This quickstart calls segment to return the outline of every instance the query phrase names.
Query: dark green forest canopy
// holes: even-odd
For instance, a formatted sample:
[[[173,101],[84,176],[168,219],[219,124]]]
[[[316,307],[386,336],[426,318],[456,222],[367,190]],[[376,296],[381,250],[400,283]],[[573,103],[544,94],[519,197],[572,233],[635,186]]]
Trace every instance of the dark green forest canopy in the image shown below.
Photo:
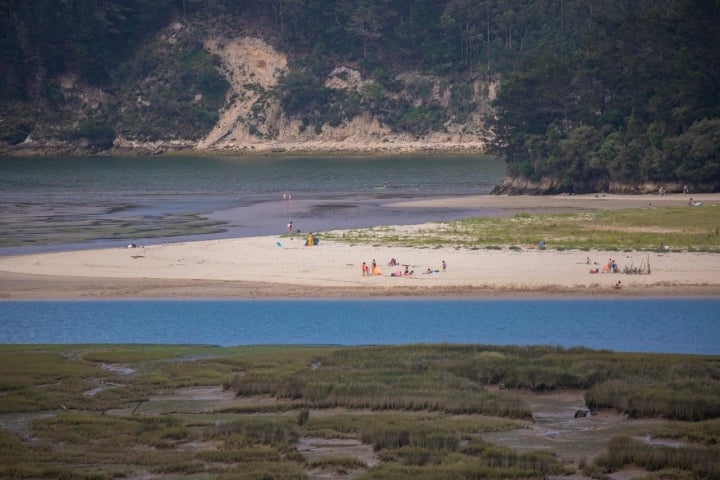
[[[614,7],[587,17],[588,27],[554,49],[538,50],[535,55],[518,57],[517,65],[503,78],[502,93],[496,102],[495,149],[508,155],[510,174],[531,179],[554,178],[559,191],[581,192],[613,190],[613,185],[644,183],[690,185],[696,189],[717,190],[720,185],[720,17],[720,1],[680,1],[641,2],[607,2]]]
[[[669,190],[688,184],[696,191],[720,189],[720,1],[716,0],[307,0],[35,0],[0,0],[0,141],[19,143],[31,132],[36,133],[40,117],[60,123],[69,110],[57,80],[68,73],[108,93],[111,99],[70,130],[56,132],[61,138],[94,137],[99,144],[110,144],[117,133],[131,133],[140,138],[197,138],[210,130],[223,103],[227,84],[215,67],[218,61],[203,50],[200,37],[210,32],[232,35],[260,35],[291,56],[291,68],[274,93],[287,113],[319,128],[325,124],[335,125],[366,110],[394,129],[418,135],[440,128],[449,117],[462,119],[473,107],[467,92],[475,79],[500,79],[500,90],[487,124],[494,138],[491,149],[507,157],[510,176],[537,182],[550,179],[548,191],[576,192],[613,190],[644,183],[668,186]],[[396,75],[411,71],[444,77],[451,86],[452,106],[444,109],[432,101],[404,102],[391,98],[400,86]],[[359,95],[324,88],[324,77],[341,63],[357,68],[376,85]],[[157,51],[151,40],[173,21],[191,25],[176,51]],[[141,83],[160,79],[152,90],[153,115],[146,116],[127,106]],[[190,91],[202,94],[202,103],[185,97]],[[418,85],[414,94],[423,96],[423,85]]]

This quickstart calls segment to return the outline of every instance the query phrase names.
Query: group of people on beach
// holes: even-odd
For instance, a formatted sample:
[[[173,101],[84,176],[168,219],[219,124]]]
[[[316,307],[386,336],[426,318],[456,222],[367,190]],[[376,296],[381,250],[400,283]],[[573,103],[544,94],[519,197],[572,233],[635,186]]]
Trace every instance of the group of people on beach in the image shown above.
[[[415,274],[415,270],[409,270],[412,265],[408,264],[404,264],[404,271],[400,270],[391,273],[390,276],[394,277],[411,276]],[[399,262],[394,258],[393,258],[388,262],[388,266],[400,266]],[[440,272],[429,267],[421,274],[430,274],[436,273]],[[445,260],[442,260],[442,271],[445,272],[447,271],[447,264]]]
[[[602,266],[602,268],[598,267],[592,268],[590,269],[589,273],[593,274],[600,273],[619,273],[620,271],[615,259],[610,258],[607,263]],[[588,256],[587,262],[589,265],[590,260]]]
[[[368,266],[368,265],[364,260],[361,265],[362,275],[364,276],[379,275],[383,275],[379,267],[378,267],[375,259],[372,260],[372,267]]]
[[[405,269],[403,273],[399,270],[391,273],[390,276],[395,277],[406,276],[410,276],[414,274],[414,270],[409,269],[410,265],[404,265]]]
[[[314,232],[309,232],[304,246],[314,246],[318,245],[319,241],[317,237],[312,233]],[[298,236],[301,232],[301,229],[296,229],[292,220],[286,226],[288,235],[298,234]]]
[[[318,245],[319,239],[312,233],[314,232],[309,232],[307,238],[305,242],[305,246],[314,246]],[[301,234],[301,229],[295,229],[293,221],[290,221],[286,226],[288,235]]]

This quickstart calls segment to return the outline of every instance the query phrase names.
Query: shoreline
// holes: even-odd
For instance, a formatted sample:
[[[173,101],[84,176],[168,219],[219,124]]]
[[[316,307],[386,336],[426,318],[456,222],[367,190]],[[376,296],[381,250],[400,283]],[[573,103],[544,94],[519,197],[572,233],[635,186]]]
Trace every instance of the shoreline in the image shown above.
[[[136,147],[118,146],[103,150],[94,150],[79,146],[59,144],[55,142],[45,144],[0,146],[0,156],[37,157],[70,155],[77,156],[144,156],[148,155],[187,156],[251,157],[258,156],[358,156],[366,157],[371,156],[444,155],[472,156],[477,155],[488,155],[484,142],[413,142],[409,141],[365,142],[320,141],[290,142],[274,144],[266,143],[256,143],[247,148],[200,148],[192,144],[176,144],[159,141],[140,144]]]
[[[688,284],[631,286],[618,290],[608,287],[602,289],[552,285],[541,286],[534,288],[520,288],[512,286],[416,287],[397,287],[390,290],[383,287],[315,287],[310,290],[304,286],[257,282],[231,281],[155,279],[140,278],[130,279],[99,277],[92,278],[68,276],[32,275],[0,272],[0,301],[61,301],[170,300],[184,301],[199,300],[369,300],[476,300],[611,299],[653,299],[672,298],[715,299],[720,297],[720,285],[692,285]]]

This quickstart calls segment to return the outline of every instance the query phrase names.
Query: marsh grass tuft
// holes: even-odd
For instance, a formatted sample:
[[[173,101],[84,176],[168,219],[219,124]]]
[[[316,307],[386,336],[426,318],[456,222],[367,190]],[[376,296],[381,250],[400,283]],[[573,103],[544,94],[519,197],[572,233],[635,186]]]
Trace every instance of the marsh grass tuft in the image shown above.
[[[678,471],[689,472],[693,478],[720,478],[720,448],[713,446],[706,447],[698,446],[673,447],[658,445],[650,445],[640,441],[623,436],[614,438],[610,440],[607,453],[597,459],[595,465],[601,468],[606,472],[617,470],[627,465],[634,465],[652,472],[665,471],[671,472]]]
[[[306,424],[309,420],[310,412],[308,408],[302,408],[298,413],[298,425],[302,426]]]
[[[594,386],[586,393],[586,403],[591,408],[612,408],[627,414],[632,417],[662,417],[670,419],[694,421],[720,417],[720,389],[717,381],[701,381],[679,377],[675,378],[668,378],[667,383],[660,383],[640,377],[607,380]]]
[[[667,427],[661,430],[658,435],[664,438],[673,439],[677,439],[693,443],[708,445],[720,445],[720,418],[716,418],[710,420],[685,423],[674,422],[671,427]]]
[[[356,457],[350,456],[327,456],[325,457],[318,458],[309,462],[310,467],[314,468],[329,469],[333,469],[342,472],[347,470],[367,468],[367,464]]]
[[[267,462],[274,462],[280,460],[280,454],[276,449],[265,447],[258,447],[251,446],[244,448],[235,448],[223,450],[211,450],[201,451],[197,453],[197,458],[204,462],[227,463],[243,463],[260,461]]]
[[[295,424],[290,417],[258,416],[245,416],[234,421],[217,425],[216,430],[216,436],[240,435],[252,442],[267,445],[289,445],[297,442],[297,434],[294,428]]]

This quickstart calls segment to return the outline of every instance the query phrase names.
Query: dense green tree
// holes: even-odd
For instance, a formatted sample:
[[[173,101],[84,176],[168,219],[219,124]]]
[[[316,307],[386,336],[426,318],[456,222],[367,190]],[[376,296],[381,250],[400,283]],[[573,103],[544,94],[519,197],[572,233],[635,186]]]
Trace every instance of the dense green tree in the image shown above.
[[[691,183],[701,183],[709,179],[720,180],[720,118],[705,119],[693,124],[683,134],[668,140],[669,155],[673,161],[672,165],[676,166],[673,172],[680,180]]]
[[[610,2],[602,6],[588,2],[566,0],[563,4],[560,21],[562,46],[534,57],[521,56],[513,69],[505,75],[493,123],[497,135],[494,145],[495,150],[506,154],[514,174],[533,180],[544,178],[560,180],[568,191],[589,190],[605,187],[611,182],[628,184],[648,182],[693,183],[699,188],[714,189],[720,187],[720,177],[713,165],[717,164],[717,151],[709,147],[713,138],[713,122],[720,117],[720,98],[718,94],[720,68],[720,1],[692,2],[688,0],[644,2]],[[694,151],[689,145],[705,145]],[[583,131],[583,142],[577,137]]]
[[[352,8],[352,12],[350,16],[350,20],[347,27],[348,33],[351,37],[357,38],[362,46],[362,58],[367,61],[370,49],[377,49],[384,30],[384,22],[388,13],[387,6],[388,0],[356,0]]]

